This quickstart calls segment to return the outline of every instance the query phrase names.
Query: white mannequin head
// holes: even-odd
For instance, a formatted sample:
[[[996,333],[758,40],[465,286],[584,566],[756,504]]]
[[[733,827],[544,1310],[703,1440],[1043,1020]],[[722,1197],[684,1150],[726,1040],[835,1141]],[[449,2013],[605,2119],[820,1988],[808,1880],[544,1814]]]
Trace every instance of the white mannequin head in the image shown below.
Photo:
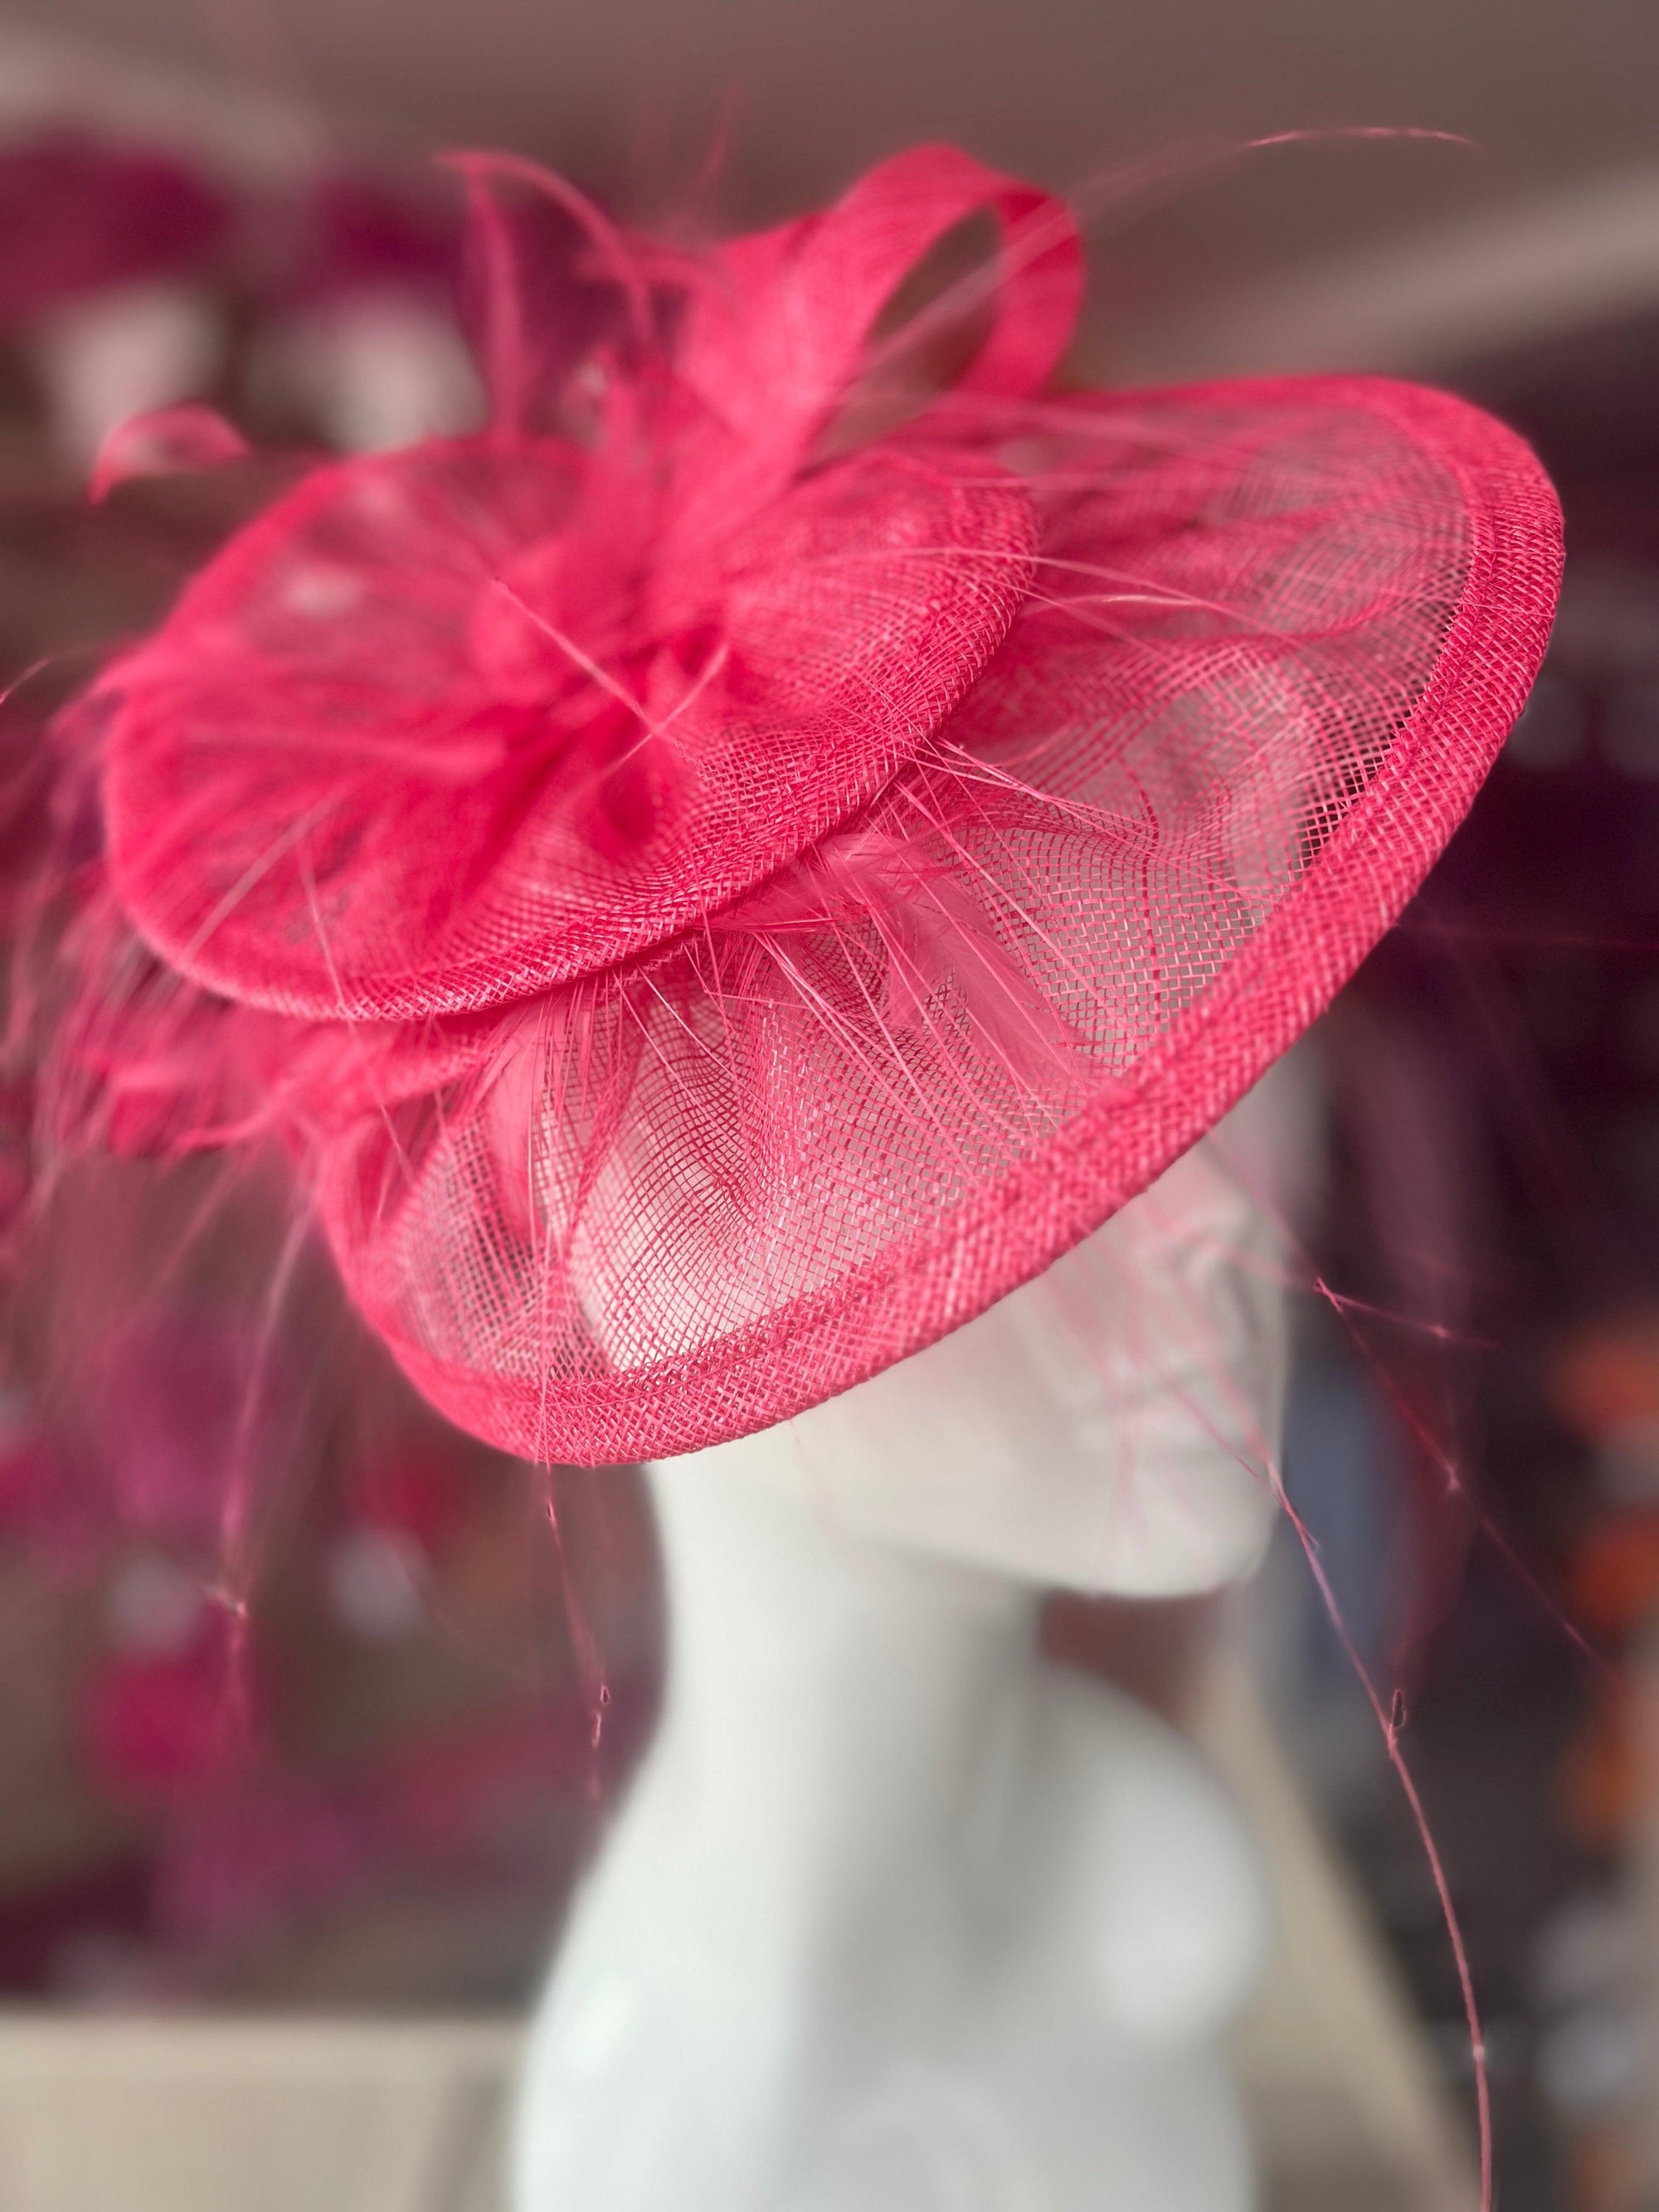
[[[1214,2039],[1250,1982],[1269,1924],[1260,1875],[1236,1817],[1190,1749],[1127,1699],[1041,1662],[1035,1631],[1042,1585],[1142,1595],[1212,1589],[1249,1571],[1267,1535],[1284,1362],[1283,1251],[1268,1215],[1287,1102],[1258,1098],[1070,1256],[955,1334],[790,1423],[651,1468],[669,1588],[669,1659],[659,1733],[578,1905],[532,2036],[520,2105],[514,2200],[521,2212],[872,2212],[872,2207],[1112,2203],[1127,2212],[1244,2212],[1254,2198],[1249,2152]]]

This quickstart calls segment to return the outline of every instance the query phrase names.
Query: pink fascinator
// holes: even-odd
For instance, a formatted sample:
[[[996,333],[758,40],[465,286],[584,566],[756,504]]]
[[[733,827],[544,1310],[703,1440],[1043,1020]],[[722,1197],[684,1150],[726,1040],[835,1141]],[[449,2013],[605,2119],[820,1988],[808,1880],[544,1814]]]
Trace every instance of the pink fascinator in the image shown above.
[[[1462,816],[1524,699],[1545,644],[1559,575],[1559,516],[1540,468],[1512,434],[1455,398],[1386,381],[1329,377],[1115,393],[1055,391],[1082,289],[1080,242],[1066,206],[939,146],[883,164],[825,212],[704,251],[626,237],[556,180],[504,159],[463,158],[488,290],[485,431],[315,469],[227,543],[152,636],[112,663],[76,716],[94,738],[105,834],[103,939],[120,938],[127,1003],[85,1020],[110,1096],[175,1146],[283,1135],[352,1297],[421,1389],[465,1428],[532,1458],[602,1463],[684,1452],[781,1420],[927,1345],[1050,1264],[1200,1138],[1312,1020],[1399,911]],[[586,226],[580,358],[548,341],[544,302],[569,280],[529,260],[505,198],[542,191]],[[993,258],[894,330],[895,295],[952,233],[989,218]]]

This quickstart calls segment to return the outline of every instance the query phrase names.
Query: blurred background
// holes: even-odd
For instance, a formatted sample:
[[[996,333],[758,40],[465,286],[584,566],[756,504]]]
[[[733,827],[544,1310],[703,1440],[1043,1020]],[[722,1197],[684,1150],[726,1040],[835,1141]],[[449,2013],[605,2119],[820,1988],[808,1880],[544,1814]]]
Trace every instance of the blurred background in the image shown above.
[[[457,325],[458,210],[424,159],[439,144],[500,143],[551,161],[626,213],[659,216],[696,191],[733,223],[771,219],[832,192],[881,154],[931,135],[1089,198],[1094,295],[1078,373],[1117,380],[1355,366],[1427,377],[1482,399],[1535,441],[1564,493],[1570,570],[1551,659],[1515,738],[1443,866],[1313,1040],[1320,1135],[1305,1215],[1311,1292],[1302,1300],[1286,1471],[1362,1655],[1396,1704],[1469,1947],[1484,2015],[1506,2212],[1644,2212],[1659,2201],[1659,10],[1640,0],[624,0],[598,9],[501,0],[11,0],[0,34],[0,862],[39,836],[40,729],[100,649],[146,621],[235,517],[210,480],[133,488],[94,513],[82,490],[100,436],[137,407],[206,398],[270,445],[381,446],[475,420],[478,396]],[[0,1359],[0,2200],[37,2212],[149,2204],[115,2087],[172,2095],[200,2154],[187,2174],[149,2142],[168,2212],[220,2203],[248,2141],[309,2147],[271,2204],[486,2206],[500,2085],[572,1877],[650,1723],[660,1631],[649,1518],[629,1475],[534,1477],[449,1431],[362,1341],[317,1262],[288,1252],[276,1194],[239,1188],[135,1323],[98,1291],[197,1218],[198,1183],[127,1160],[69,1189],[35,1241]],[[1237,1605],[1053,1607],[1050,1646],[1192,1723],[1236,1770],[1276,1857],[1286,1955],[1240,2047],[1275,2205],[1470,2205],[1471,2049],[1438,1899],[1375,1723],[1290,1534]],[[0,1209],[21,1206],[31,1102],[21,1083],[0,1096]],[[246,2033],[234,2098],[203,2118],[232,2019]],[[0,931],[24,921],[0,881]]]

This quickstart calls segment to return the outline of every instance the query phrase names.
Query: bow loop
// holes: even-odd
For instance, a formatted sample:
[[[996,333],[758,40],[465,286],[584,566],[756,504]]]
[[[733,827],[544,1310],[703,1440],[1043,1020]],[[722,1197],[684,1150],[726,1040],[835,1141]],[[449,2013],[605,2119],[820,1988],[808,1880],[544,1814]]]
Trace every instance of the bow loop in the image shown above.
[[[685,477],[680,526],[692,539],[769,498],[805,462],[860,379],[881,363],[871,335],[897,289],[953,228],[978,213],[990,213],[1000,228],[1000,253],[981,281],[988,289],[993,322],[982,347],[956,381],[951,396],[990,401],[1025,398],[1044,386],[1062,358],[1076,322],[1085,278],[1080,237],[1071,210],[1050,196],[991,169],[950,146],[930,144],[882,163],[824,212],[726,247],[690,311],[678,360],[681,379],[708,410],[710,429]],[[973,304],[955,295],[940,307]]]

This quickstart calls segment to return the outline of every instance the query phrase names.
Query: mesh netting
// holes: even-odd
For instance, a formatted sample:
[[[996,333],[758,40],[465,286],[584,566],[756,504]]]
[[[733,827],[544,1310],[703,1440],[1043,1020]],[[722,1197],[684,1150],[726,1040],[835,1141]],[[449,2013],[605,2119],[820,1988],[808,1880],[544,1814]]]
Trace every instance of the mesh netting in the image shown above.
[[[684,372],[591,444],[502,434],[322,472],[264,518],[198,580],[158,639],[115,671],[107,790],[113,882],[149,945],[192,983],[291,1020],[292,1050],[259,1013],[259,1077],[307,1136],[321,1215],[350,1291],[418,1384],[461,1424],[530,1456],[594,1462],[665,1455],[770,1424],[844,1389],[966,1321],[1088,1233],[1209,1127],[1305,1025],[1391,921],[1461,817],[1523,698],[1545,640],[1559,558],[1553,495],[1519,441],[1459,402],[1382,382],[1327,379],[1065,402],[1033,400],[1071,279],[1069,227],[970,164],[915,156],[884,199],[877,173],[833,215],[732,251],[682,324]],[[1000,318],[951,403],[832,463],[814,459],[885,291],[948,223],[979,204],[1036,223],[1023,256],[1006,240]],[[717,368],[734,394],[793,360],[786,437],[708,399]]]

